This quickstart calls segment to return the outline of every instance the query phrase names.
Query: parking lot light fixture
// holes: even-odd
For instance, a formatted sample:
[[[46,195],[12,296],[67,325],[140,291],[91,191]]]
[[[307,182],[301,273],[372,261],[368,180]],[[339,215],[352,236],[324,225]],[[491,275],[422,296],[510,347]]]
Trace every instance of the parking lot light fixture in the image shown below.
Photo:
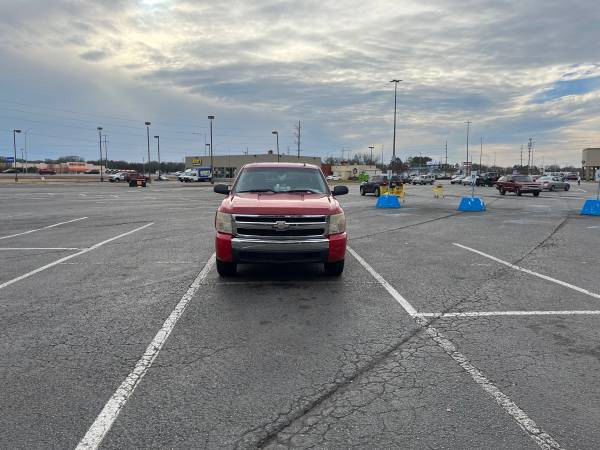
[[[209,115],[208,118],[210,125],[210,155],[211,177],[211,184],[215,185],[214,184],[214,173],[213,152],[213,123],[215,116],[213,115]]]
[[[103,176],[103,166],[102,147],[102,133],[103,127],[97,127],[97,129],[99,137],[99,143],[100,163],[100,181],[102,182],[104,181]]]
[[[272,131],[272,134],[276,136],[276,140],[277,156],[277,161],[279,164],[280,160],[279,143],[278,136],[278,131]]]
[[[392,157],[392,175],[394,166],[395,168],[396,150],[396,128],[397,106],[397,87],[399,82],[404,81],[399,79],[394,79],[389,82],[393,82],[395,87],[394,90],[394,111],[393,130],[393,134]]]
[[[17,160],[16,145],[16,135],[17,133],[21,133],[21,129],[14,129],[13,132],[13,143],[14,155],[14,159],[13,166],[15,170],[15,182],[18,182],[18,176],[17,165],[16,158]]]

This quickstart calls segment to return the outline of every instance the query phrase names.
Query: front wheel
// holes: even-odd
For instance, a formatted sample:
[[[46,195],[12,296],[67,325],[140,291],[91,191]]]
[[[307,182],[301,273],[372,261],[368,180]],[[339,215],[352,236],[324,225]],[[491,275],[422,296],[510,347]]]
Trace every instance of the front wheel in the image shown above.
[[[500,193],[501,195],[505,195],[506,194],[506,190],[504,189],[500,189]]]
[[[554,185],[551,185],[550,189],[548,189],[552,192],[554,192],[556,190]]]
[[[216,262],[216,267],[218,274],[222,277],[230,277],[235,275],[237,270],[237,264],[232,262],[227,262],[221,261],[217,259]]]
[[[564,189],[565,191],[569,191],[570,187],[570,185],[566,185]]]
[[[533,191],[533,196],[536,197],[538,197],[540,193],[539,191],[535,191],[534,193]]]
[[[378,197],[380,196],[380,189],[378,186],[375,191],[375,196]]]
[[[363,187],[360,187],[360,194],[361,196],[365,196],[365,192]]]
[[[517,196],[521,196],[522,194],[520,190],[520,189],[517,188],[515,191],[515,193]]]
[[[343,273],[344,267],[344,260],[339,261],[330,263],[325,263],[324,266],[324,270],[326,275],[331,276],[339,276]]]

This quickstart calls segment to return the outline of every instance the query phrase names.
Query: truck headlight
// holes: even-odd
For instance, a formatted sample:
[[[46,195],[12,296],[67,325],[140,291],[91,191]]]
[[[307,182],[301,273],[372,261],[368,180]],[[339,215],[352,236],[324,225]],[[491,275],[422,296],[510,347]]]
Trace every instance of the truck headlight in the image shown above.
[[[331,215],[329,219],[329,234],[338,234],[342,233],[346,231],[346,221],[344,212],[339,214]]]
[[[217,231],[223,233],[232,234],[232,218],[231,214],[219,212],[217,212],[215,219],[215,227]]]

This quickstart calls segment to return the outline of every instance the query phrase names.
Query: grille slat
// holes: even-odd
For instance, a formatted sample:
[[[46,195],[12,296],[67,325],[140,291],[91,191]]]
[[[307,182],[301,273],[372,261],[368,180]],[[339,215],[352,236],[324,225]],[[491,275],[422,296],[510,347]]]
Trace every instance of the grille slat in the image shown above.
[[[322,237],[326,235],[327,229],[327,216],[265,216],[235,215],[234,220],[235,234],[246,237],[269,237],[285,239],[291,237]]]

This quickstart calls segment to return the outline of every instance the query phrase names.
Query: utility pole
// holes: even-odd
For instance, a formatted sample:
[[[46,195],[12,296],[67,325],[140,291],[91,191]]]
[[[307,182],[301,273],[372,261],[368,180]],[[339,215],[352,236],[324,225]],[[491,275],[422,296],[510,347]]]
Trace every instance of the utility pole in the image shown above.
[[[533,139],[534,138],[530,137],[528,143],[528,175],[532,174],[531,173],[531,167],[532,155],[533,143]]]
[[[276,140],[277,156],[277,161],[279,164],[280,160],[279,142],[278,135],[278,131],[272,131],[272,134],[276,136]]]
[[[211,184],[215,185],[214,184],[214,173],[213,152],[213,121],[215,117],[211,115],[207,117],[210,122],[210,151],[211,173]]]
[[[104,152],[104,165],[105,171],[108,167],[108,149],[107,145],[108,143],[106,134],[103,134],[102,136],[103,140]]]
[[[482,161],[483,143],[483,137],[481,137],[480,140],[481,141],[480,146],[480,154],[479,169],[479,173],[481,173],[482,169]]]
[[[445,157],[444,174],[445,179],[447,176],[448,155],[447,139],[445,142]]]
[[[469,165],[469,134],[471,121],[467,121],[463,123],[465,123],[467,124],[467,128],[466,153],[466,161],[467,167],[466,165],[465,171],[467,175],[470,174]]]
[[[493,169],[495,172],[496,168],[496,152],[494,152],[494,158]]]
[[[398,79],[394,79],[389,82],[394,82],[394,112],[393,129],[392,164],[396,163],[395,162],[396,156],[396,128],[397,106],[397,89],[398,83],[403,80]],[[391,169],[393,170],[394,165]]]
[[[153,137],[156,139],[157,139],[157,143],[158,161],[158,181],[161,181],[161,170],[160,172],[161,167],[160,150],[160,139],[159,135],[157,135]]]
[[[100,163],[100,181],[102,182],[104,181],[103,176],[103,166],[102,161],[103,163],[102,152],[102,132],[103,128],[101,127],[97,127],[98,134],[99,138],[99,143]]]
[[[523,165],[523,145],[521,145],[520,158],[520,166],[522,169]]]
[[[147,143],[148,163],[148,178],[150,182],[151,172],[151,166],[150,161],[151,163],[150,148],[150,142],[149,138],[150,134],[149,131],[149,127],[151,124],[151,122],[147,121],[145,123],[147,131]]]
[[[369,146],[370,151],[371,149],[370,165],[373,165],[373,152],[374,146]]]
[[[295,126],[296,132],[295,134],[297,146],[297,154],[298,160],[300,157],[301,135],[301,123],[299,120],[297,126]]]

